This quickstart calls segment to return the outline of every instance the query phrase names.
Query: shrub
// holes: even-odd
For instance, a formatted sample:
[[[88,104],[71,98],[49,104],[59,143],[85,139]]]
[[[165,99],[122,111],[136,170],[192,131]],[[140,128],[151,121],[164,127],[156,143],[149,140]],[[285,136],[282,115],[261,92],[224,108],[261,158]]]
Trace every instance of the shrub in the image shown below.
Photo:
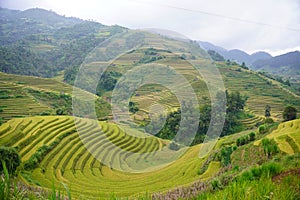
[[[274,123],[274,120],[271,118],[266,118],[265,121],[265,123],[270,124]]]
[[[241,139],[239,137],[236,141],[236,145],[239,146],[241,146]]]
[[[3,168],[4,170],[2,163],[3,162],[5,163],[9,174],[10,174],[14,175],[18,166],[21,164],[21,160],[20,157],[15,148],[9,147],[0,147],[0,161],[1,159],[0,168],[0,172],[3,172]]]
[[[252,131],[249,135],[249,141],[254,141],[255,139],[256,134],[253,132]]]
[[[259,127],[259,133],[262,134],[267,133],[269,129],[267,125],[262,125],[260,126]]]
[[[215,178],[217,179],[213,179],[211,182],[212,189],[215,190],[222,189],[222,185],[219,179]]]
[[[233,151],[233,147],[229,146],[230,147],[224,147],[221,149],[220,160],[222,165],[225,166],[229,166],[227,165],[231,164],[231,155]]]
[[[264,151],[268,158],[275,154],[279,152],[279,149],[277,144],[274,139],[271,139],[271,140],[267,138],[264,138],[262,141],[262,143]]]

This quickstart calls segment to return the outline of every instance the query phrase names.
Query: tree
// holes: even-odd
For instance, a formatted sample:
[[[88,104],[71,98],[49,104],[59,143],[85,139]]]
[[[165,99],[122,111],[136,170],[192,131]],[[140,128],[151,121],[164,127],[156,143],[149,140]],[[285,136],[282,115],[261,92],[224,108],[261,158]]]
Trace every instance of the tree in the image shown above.
[[[271,107],[268,105],[266,105],[265,110],[265,117],[267,117],[267,118],[271,116]]]
[[[246,66],[245,62],[242,62],[241,68],[249,70],[247,69],[250,69]]]
[[[284,121],[288,121],[293,120],[297,118],[297,110],[296,108],[291,106],[287,106],[287,108],[286,106],[283,112],[283,117]]]

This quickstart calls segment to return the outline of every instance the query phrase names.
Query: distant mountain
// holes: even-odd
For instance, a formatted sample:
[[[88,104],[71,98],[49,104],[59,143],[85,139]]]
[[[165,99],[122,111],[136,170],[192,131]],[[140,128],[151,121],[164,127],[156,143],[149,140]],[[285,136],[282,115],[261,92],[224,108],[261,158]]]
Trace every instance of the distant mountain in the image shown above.
[[[268,59],[273,57],[269,54],[265,52],[257,52],[250,55],[243,51],[237,49],[229,50],[226,49],[222,47],[220,47],[208,42],[198,41],[200,42],[198,42],[201,47],[206,50],[213,50],[220,54],[221,55],[227,60],[227,59],[235,61],[241,64],[243,62],[245,62],[245,64],[251,67],[254,62],[259,60],[263,60]]]
[[[255,70],[266,71],[273,74],[283,76],[287,78],[289,78],[293,80],[300,80],[300,54],[299,50],[294,52],[289,52],[289,53],[278,56],[268,59],[255,61],[253,64],[253,69]]]
[[[60,71],[64,70],[70,67],[79,67],[88,53],[101,42],[110,37],[125,30],[125,28],[118,26],[106,26],[100,23],[78,19],[71,17],[66,17],[59,15],[52,11],[36,8],[23,11],[19,11],[2,8],[0,8],[0,71],[8,73],[39,76],[46,77],[53,77]]]
[[[35,34],[51,34],[55,31],[63,27],[69,27],[83,22],[83,20],[71,17],[67,17],[61,16],[52,11],[50,11],[38,8],[30,9],[24,11],[8,10],[10,9],[0,8],[0,17],[1,15],[0,22],[1,26],[0,33],[0,44],[5,45],[14,43],[22,39]]]

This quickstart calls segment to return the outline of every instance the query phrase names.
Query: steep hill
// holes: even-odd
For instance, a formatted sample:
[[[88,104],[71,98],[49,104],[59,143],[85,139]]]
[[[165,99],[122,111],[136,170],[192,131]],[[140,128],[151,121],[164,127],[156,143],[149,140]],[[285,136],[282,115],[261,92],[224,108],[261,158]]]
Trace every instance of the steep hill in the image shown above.
[[[104,82],[98,86],[97,90],[99,95],[109,98],[116,83],[123,75],[141,65],[150,64],[156,65],[160,64],[172,66],[175,71],[185,77],[188,82],[186,83],[175,82],[174,85],[181,89],[191,85],[195,92],[201,105],[210,103],[208,90],[204,75],[209,75],[209,81],[215,81],[218,74],[212,74],[204,66],[216,66],[219,70],[221,74],[226,88],[230,91],[238,91],[249,98],[246,105],[252,113],[260,116],[264,116],[265,105],[269,104],[272,108],[272,116],[276,119],[281,119],[282,112],[284,107],[289,104],[293,105],[299,108],[299,101],[300,97],[286,89],[282,89],[282,84],[250,70],[246,70],[235,64],[222,62],[211,62],[201,48],[195,43],[180,41],[141,31],[133,31],[129,31],[107,41],[104,46],[97,47],[94,51],[97,56],[90,62],[85,62],[84,68],[96,68],[108,64],[107,72],[117,72],[114,74],[108,74],[102,78]],[[178,100],[169,89],[162,87],[150,85],[151,86],[138,88],[131,99],[138,104],[140,109],[137,114],[142,116],[148,113],[153,103],[158,102],[163,104],[167,109],[178,108]],[[77,69],[75,69],[65,72],[66,81],[71,82],[76,76]],[[110,87],[103,88],[104,83]],[[136,50],[130,50],[137,45]],[[161,76],[165,73],[161,71]],[[197,70],[200,70],[202,74]]]
[[[83,61],[86,55],[96,46],[101,42],[115,34],[121,32],[126,29],[118,26],[105,26],[99,23],[61,16],[51,11],[36,8],[23,11],[16,11],[0,8],[1,22],[0,38],[1,52],[1,56],[0,71],[17,74],[40,76],[45,77],[53,77],[60,71],[72,66],[79,66]]]

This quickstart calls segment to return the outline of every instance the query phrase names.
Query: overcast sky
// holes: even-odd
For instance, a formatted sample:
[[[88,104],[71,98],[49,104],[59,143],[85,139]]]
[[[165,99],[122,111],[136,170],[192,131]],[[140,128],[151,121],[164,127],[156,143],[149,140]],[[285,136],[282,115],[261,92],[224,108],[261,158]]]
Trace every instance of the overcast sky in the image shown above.
[[[226,48],[231,49],[237,48],[252,53],[259,50],[264,50],[276,55],[289,51],[296,50],[300,50],[300,0],[208,0],[146,0],[83,0],[79,1],[73,0],[0,0],[1,7],[23,10],[29,8],[38,7],[54,11],[62,15],[78,17],[84,19],[92,19],[104,24],[109,25],[117,24],[123,26],[134,29],[151,28],[158,28],[170,30],[178,32],[194,40],[208,41]]]

